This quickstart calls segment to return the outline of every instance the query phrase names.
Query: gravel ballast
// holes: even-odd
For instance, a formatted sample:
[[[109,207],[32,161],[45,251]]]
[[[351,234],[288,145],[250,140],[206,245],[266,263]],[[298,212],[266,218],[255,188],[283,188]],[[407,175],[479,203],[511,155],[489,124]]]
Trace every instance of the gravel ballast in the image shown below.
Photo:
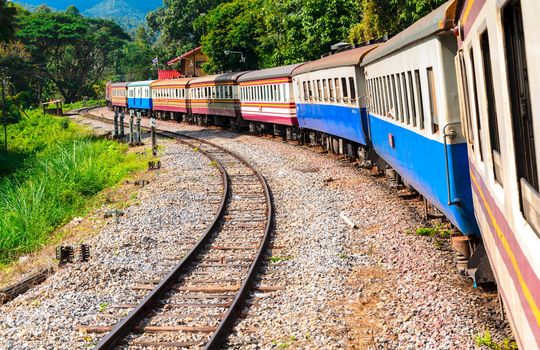
[[[489,330],[495,340],[510,336],[508,325],[501,320],[496,295],[472,287],[471,283],[456,272],[447,243],[434,247],[434,239],[414,235],[416,229],[427,225],[421,217],[419,201],[401,199],[387,187],[384,179],[372,177],[369,172],[312,149],[270,139],[158,120],[158,127],[185,132],[211,141],[236,152],[251,162],[268,180],[274,198],[275,220],[271,253],[260,281],[260,285],[284,287],[281,291],[252,293],[242,319],[236,324],[227,346],[236,349],[267,349],[280,348],[327,349],[475,349],[475,336]],[[36,348],[60,344],[59,348],[82,348],[89,343],[74,330],[74,325],[95,319],[100,303],[119,303],[117,293],[125,289],[122,301],[131,293],[118,276],[127,273],[101,274],[99,268],[110,269],[108,265],[94,267],[95,280],[116,281],[92,290],[87,283],[73,284],[68,281],[72,275],[83,279],[89,272],[80,271],[93,263],[65,268],[27,294],[0,308],[0,345],[5,337],[15,349]],[[151,191],[154,196],[181,201],[191,224],[181,222],[193,231],[204,202],[201,198],[189,202],[193,186],[185,186],[167,195],[156,192],[167,187],[158,178],[140,192]],[[181,167],[184,175],[199,168],[210,169],[201,156],[176,157],[167,146],[164,167]],[[166,242],[149,234],[124,232],[113,240],[118,248],[120,241],[150,239],[156,250],[162,249]],[[122,226],[131,209],[133,217],[141,214],[140,224],[169,215],[162,204],[163,210],[152,210],[152,214],[130,208],[120,222]],[[127,254],[125,249],[120,249],[123,270],[129,268],[126,280],[134,279],[137,264],[148,265],[131,259],[141,256]],[[99,240],[112,240],[112,236],[104,232],[91,244],[99,246]],[[351,229],[341,216],[345,216],[358,225],[358,229]],[[187,233],[175,226],[179,242]],[[146,209],[158,205],[156,201],[146,201]],[[109,112],[102,109],[93,113],[109,116]],[[36,300],[40,301],[37,306],[27,307]],[[164,231],[172,232],[172,226],[165,226]]]

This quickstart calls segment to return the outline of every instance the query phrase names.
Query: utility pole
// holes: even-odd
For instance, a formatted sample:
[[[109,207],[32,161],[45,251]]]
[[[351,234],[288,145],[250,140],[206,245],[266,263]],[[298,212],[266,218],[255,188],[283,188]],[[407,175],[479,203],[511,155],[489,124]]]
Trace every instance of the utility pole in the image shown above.
[[[7,71],[4,67],[1,72],[0,74],[2,89],[1,95],[2,99],[2,116],[4,128],[4,135],[5,151],[7,152],[8,148],[7,135],[7,121],[6,90],[8,87],[9,80],[10,78],[11,77],[7,76]]]

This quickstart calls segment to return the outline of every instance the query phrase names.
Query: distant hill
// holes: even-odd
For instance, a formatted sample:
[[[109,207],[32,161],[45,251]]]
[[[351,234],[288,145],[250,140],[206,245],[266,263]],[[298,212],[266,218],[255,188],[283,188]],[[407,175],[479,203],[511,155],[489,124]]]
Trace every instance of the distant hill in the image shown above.
[[[72,5],[78,8],[81,14],[90,17],[111,19],[122,25],[127,31],[132,32],[138,26],[145,23],[146,14],[150,11],[154,10],[162,5],[162,0],[24,0],[20,1],[16,1],[28,9],[33,10],[38,6],[44,4],[53,9],[58,10],[63,10]]]

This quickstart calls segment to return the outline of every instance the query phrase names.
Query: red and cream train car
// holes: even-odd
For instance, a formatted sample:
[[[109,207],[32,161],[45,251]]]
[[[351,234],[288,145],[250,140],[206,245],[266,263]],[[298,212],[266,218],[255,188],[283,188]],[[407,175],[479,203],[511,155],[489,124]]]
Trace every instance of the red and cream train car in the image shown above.
[[[296,109],[292,86],[292,72],[302,64],[290,65],[249,72],[243,75],[238,79],[240,90],[241,113],[244,120],[253,122],[268,123],[289,126],[297,126]]]
[[[232,73],[227,73],[195,78],[189,81],[189,94],[191,105],[191,113],[195,118],[200,117],[207,121],[211,119],[215,122],[224,120],[216,117],[225,117],[236,118],[240,116],[240,104],[238,84],[237,79],[246,72],[234,72]]]
[[[190,113],[189,88],[188,83],[194,78],[178,78],[180,79],[157,80],[151,84],[151,88],[153,104],[152,107],[159,117],[164,117],[169,116],[173,119],[179,120],[181,116],[186,115]]]
[[[540,68],[537,61],[540,56],[540,37],[538,33],[538,15],[540,11],[540,0],[465,0],[459,2],[458,17],[459,48],[456,63],[463,129],[468,141],[468,150],[475,214],[481,230],[483,240],[511,326],[521,349],[540,349],[540,202],[538,160],[540,153]]]

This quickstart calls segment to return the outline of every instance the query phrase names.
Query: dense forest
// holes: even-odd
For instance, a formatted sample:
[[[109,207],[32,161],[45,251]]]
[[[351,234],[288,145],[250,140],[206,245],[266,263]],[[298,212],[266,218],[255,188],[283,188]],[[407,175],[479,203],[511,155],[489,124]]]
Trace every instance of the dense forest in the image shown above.
[[[9,73],[11,95],[24,105],[34,105],[41,101],[59,97],[69,103],[86,97],[93,98],[103,93],[104,83],[108,80],[139,80],[155,77],[158,66],[152,66],[151,61],[155,57],[164,62],[199,45],[210,58],[204,69],[210,74],[218,71],[263,68],[315,59],[329,50],[330,45],[339,42],[359,43],[386,35],[393,35],[441,4],[443,0],[231,0],[163,0],[163,6],[147,14],[147,25],[138,27],[131,36],[113,20],[84,17],[74,5],[63,11],[53,11],[44,5],[31,12],[6,0],[0,0],[0,67]],[[224,55],[225,50],[242,51],[247,62],[240,62],[237,55]]]

